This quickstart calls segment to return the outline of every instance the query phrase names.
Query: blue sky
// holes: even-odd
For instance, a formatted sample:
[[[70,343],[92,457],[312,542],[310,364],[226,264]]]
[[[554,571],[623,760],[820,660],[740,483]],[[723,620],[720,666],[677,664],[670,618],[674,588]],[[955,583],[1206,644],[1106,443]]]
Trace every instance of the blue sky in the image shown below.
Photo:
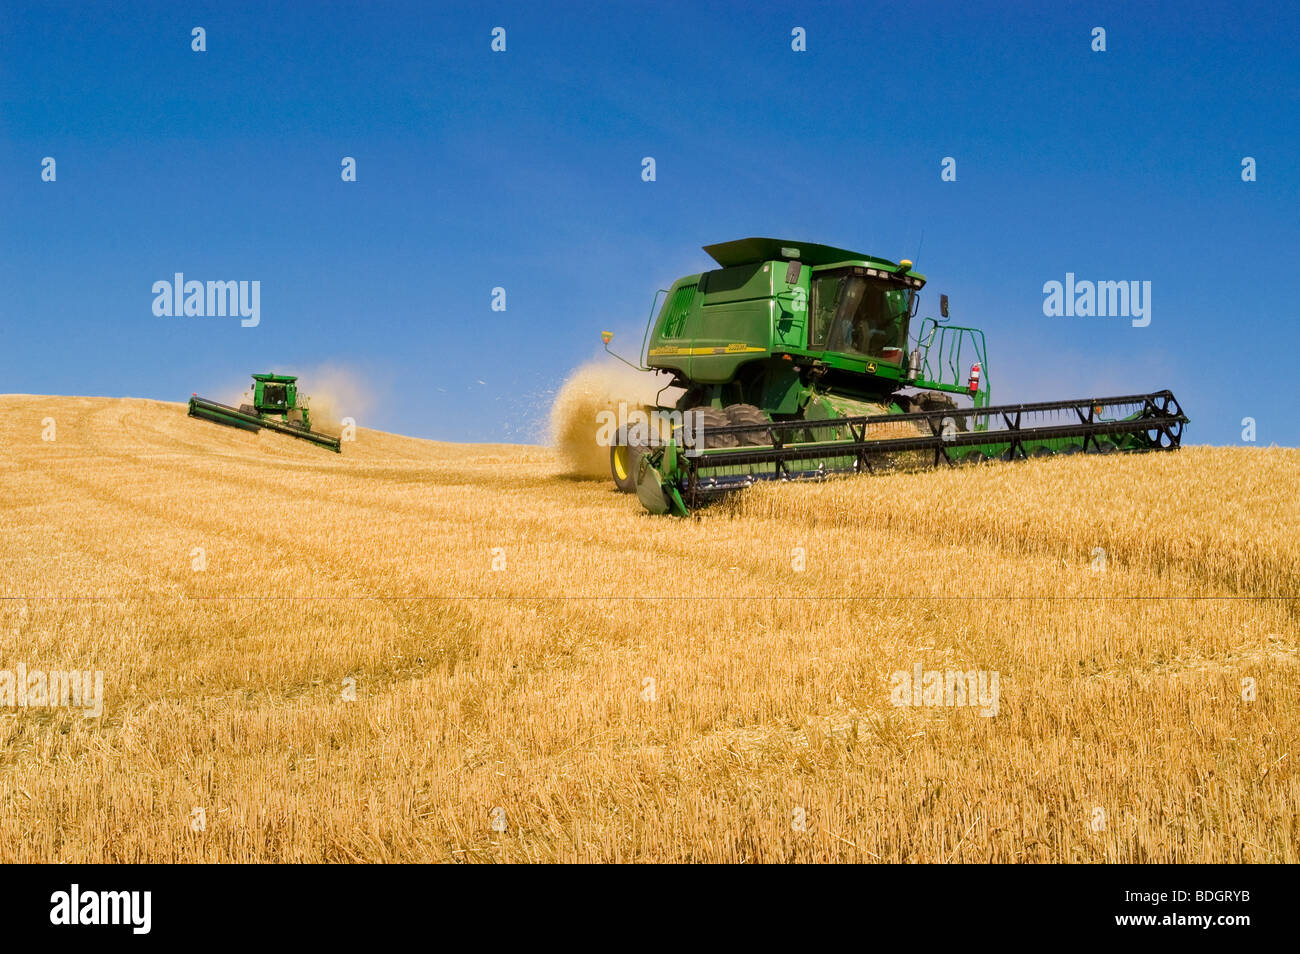
[[[1300,417],[1282,395],[1300,359],[1300,179],[1300,14],[1293,5],[1103,4],[530,4],[255,3],[1,6],[0,24],[0,392],[134,396],[176,400],[242,390],[251,371],[340,368],[369,380],[373,404],[361,424],[445,440],[529,440],[568,371],[597,354],[603,327],[634,352],[655,290],[711,264],[699,246],[755,234],[840,245],[893,259],[910,256],[929,278],[920,313],[936,314],[939,291],[951,295],[954,318],[987,331],[994,402],[1173,389],[1191,418],[1190,443],[1241,443],[1242,417],[1256,418],[1259,443],[1300,444]],[[261,322],[154,316],[152,284],[180,270],[188,279],[261,281]],[[1044,317],[1042,284],[1070,272],[1082,279],[1151,281],[1152,320]],[[356,157],[357,182],[340,180],[341,157]],[[940,181],[942,157],[957,159],[957,181]],[[657,181],[641,181],[641,157],[656,158]],[[791,51],[791,29],[806,28],[807,52]],[[1090,50],[1094,26],[1106,28],[1106,53]],[[207,52],[191,51],[192,27],[205,28]],[[506,28],[507,52],[490,51],[495,26]],[[1244,156],[1256,158],[1257,182],[1241,181]],[[56,158],[57,181],[40,180],[44,156]],[[507,311],[490,309],[495,286],[506,288]]]

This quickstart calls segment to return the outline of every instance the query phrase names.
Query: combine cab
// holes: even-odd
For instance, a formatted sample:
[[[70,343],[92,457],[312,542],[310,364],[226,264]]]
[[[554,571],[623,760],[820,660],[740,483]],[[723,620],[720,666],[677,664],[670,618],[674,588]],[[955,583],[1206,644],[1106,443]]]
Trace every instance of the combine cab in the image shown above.
[[[298,394],[295,375],[253,374],[253,402],[236,408],[195,396],[189,401],[189,415],[251,431],[267,429],[309,441],[337,452],[342,452],[339,438],[316,432],[311,429],[310,412],[306,398]]]
[[[835,473],[869,472],[881,467],[951,464],[1067,453],[1100,453],[1177,448],[1187,419],[1171,392],[1001,406],[990,403],[990,374],[983,331],[949,323],[947,296],[941,296],[941,318],[923,318],[913,339],[910,334],[924,280],[906,259],[898,263],[830,246],[763,238],[752,238],[704,247],[720,268],[676,281],[655,318],[653,305],[640,370],[666,372],[684,393],[674,406],[635,409],[645,418],[621,429],[611,445],[611,470],[618,489],[636,493],[648,511],[683,514],[710,497],[763,480],[816,478]]]

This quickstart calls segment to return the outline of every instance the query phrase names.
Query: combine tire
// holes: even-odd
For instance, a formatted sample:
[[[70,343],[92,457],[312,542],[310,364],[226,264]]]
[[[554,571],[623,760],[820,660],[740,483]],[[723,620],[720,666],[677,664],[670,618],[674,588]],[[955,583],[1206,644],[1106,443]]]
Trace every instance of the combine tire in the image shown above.
[[[745,404],[731,405],[724,410],[728,423],[735,425],[767,425],[769,421],[768,417],[757,407]],[[759,446],[771,443],[770,435],[764,430],[757,429],[735,436],[740,446]]]
[[[683,425],[695,434],[703,433],[705,448],[721,448],[738,446],[739,442],[735,436],[710,434],[715,428],[726,427],[730,422],[724,410],[710,407],[698,407],[688,410],[683,416]]]
[[[610,461],[611,471],[616,488],[622,493],[635,493],[638,466],[646,448],[639,444],[628,444],[625,434],[619,434],[617,441],[610,447]]]

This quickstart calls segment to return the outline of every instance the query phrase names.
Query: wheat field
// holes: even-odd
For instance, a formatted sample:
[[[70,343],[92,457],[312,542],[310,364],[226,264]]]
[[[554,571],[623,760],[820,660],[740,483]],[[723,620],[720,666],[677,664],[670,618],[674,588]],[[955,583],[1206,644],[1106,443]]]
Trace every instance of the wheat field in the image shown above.
[[[1189,447],[1175,454],[1065,458],[755,489],[688,519],[654,518],[604,480],[574,478],[547,447],[440,444],[361,429],[341,456],[274,434],[249,434],[188,418],[183,404],[97,398],[0,396],[0,668],[103,671],[103,714],[92,719],[76,708],[0,706],[0,861],[427,861],[1296,862],[1300,857],[1295,743],[1299,740],[1300,450]],[[970,707],[896,705],[891,680],[916,668],[997,673],[997,714]]]

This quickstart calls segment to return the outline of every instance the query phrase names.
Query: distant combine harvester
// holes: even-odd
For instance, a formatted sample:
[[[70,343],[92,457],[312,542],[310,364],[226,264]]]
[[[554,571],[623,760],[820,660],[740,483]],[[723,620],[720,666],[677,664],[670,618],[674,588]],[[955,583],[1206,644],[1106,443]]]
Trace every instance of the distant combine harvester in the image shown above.
[[[254,373],[253,378],[253,402],[236,408],[193,395],[189,402],[189,415],[218,423],[251,431],[266,429],[308,441],[341,454],[340,438],[313,431],[307,397],[298,393],[296,376],[271,373]]]

